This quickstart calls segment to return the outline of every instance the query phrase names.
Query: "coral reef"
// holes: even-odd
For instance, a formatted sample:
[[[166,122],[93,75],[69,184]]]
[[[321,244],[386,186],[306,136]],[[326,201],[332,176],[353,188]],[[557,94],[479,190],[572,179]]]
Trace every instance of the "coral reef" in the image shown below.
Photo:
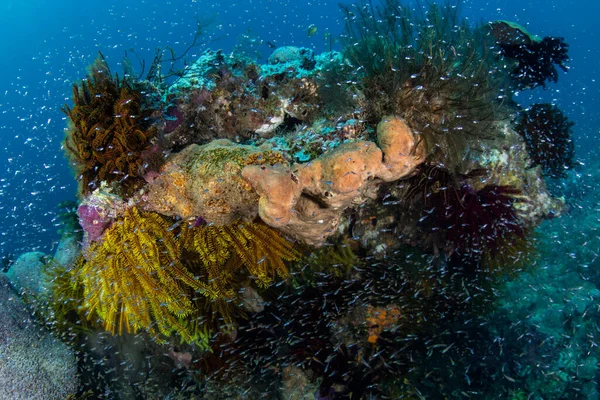
[[[64,201],[58,204],[59,213],[57,215],[57,219],[60,225],[58,233],[63,237],[70,236],[78,237],[82,233],[81,228],[76,211],[78,206],[77,201]]]
[[[394,181],[410,174],[423,159],[422,151],[411,131],[401,119],[386,116],[377,127],[378,145],[368,141],[356,141],[344,143],[308,163],[289,165],[281,153],[246,145],[235,144],[229,141],[216,140],[204,146],[192,145],[169,158],[156,178],[148,185],[142,198],[146,208],[168,215],[189,219],[200,217],[211,223],[227,225],[240,218],[251,220],[259,214],[263,221],[296,239],[300,239],[310,244],[320,244],[335,231],[341,214],[349,205],[359,203],[361,198],[374,196],[380,182]]]
[[[263,137],[272,135],[275,130],[287,120],[291,124],[311,122],[319,106],[318,85],[310,74],[302,73],[309,64],[315,67],[315,61],[298,63],[291,54],[313,54],[309,49],[282,48],[279,56],[274,57],[271,65],[261,67],[244,58],[227,56],[220,52],[206,51],[169,90],[165,100],[168,101],[165,131],[165,139],[169,148],[179,148],[193,143],[203,144],[213,139],[228,139],[238,141],[246,141],[256,136]],[[289,71],[298,71],[298,75]]]
[[[344,121],[340,121],[335,124],[326,119],[318,119],[311,125],[300,125],[290,134],[267,141],[267,143],[272,144],[275,149],[288,153],[296,162],[307,162],[316,158],[328,151],[337,148],[340,144],[358,140],[367,140],[369,135],[362,121],[353,118]]]
[[[572,128],[574,124],[556,106],[549,104],[536,104],[521,112],[517,117],[515,130],[524,138],[533,165],[541,165],[545,173],[554,177],[564,177],[567,170],[574,166],[574,144],[572,138]]]
[[[78,204],[72,201],[66,201],[58,205],[64,210],[58,216],[61,226],[59,230],[61,237],[53,257],[52,261],[68,269],[72,267],[81,252],[81,243],[84,236],[84,232],[79,222],[79,217],[77,213]]]
[[[294,283],[299,286],[308,284],[317,285],[323,275],[330,275],[337,278],[342,278],[350,276],[355,266],[359,265],[361,261],[358,256],[354,253],[353,248],[357,247],[355,243],[348,240],[338,244],[328,244],[317,249],[312,250],[298,263],[294,269]]]
[[[598,253],[600,249],[596,183],[598,167],[597,162],[592,162],[590,171],[594,171],[578,183],[585,186],[590,185],[590,195],[579,201],[580,206],[561,218],[545,222],[540,230],[540,266],[534,271],[521,275],[520,279],[510,282],[499,303],[499,307],[490,317],[490,321],[494,321],[491,336],[504,338],[504,352],[501,361],[505,366],[504,372],[515,379],[514,386],[530,397],[537,396],[546,398],[571,397],[598,398],[600,391],[595,377],[600,353],[595,345],[596,323],[598,317],[597,300],[599,296]],[[550,374],[553,378],[548,380]]]
[[[459,18],[459,9],[452,4],[405,7],[397,0],[341,6],[346,18],[341,51],[316,54],[310,49],[287,46],[276,48],[264,65],[238,53],[207,50],[170,84],[155,70],[151,81],[113,78],[103,58],[94,63],[87,80],[74,87],[74,108],[64,107],[70,121],[65,147],[81,176],[81,197],[68,217],[74,227],[77,221],[83,230],[63,240],[56,261],[45,265],[48,316],[43,316],[64,339],[85,350],[79,364],[90,370],[83,385],[95,395],[117,391],[130,398],[353,398],[432,398],[521,396],[516,384],[534,376],[511,361],[524,357],[508,354],[498,345],[490,316],[511,317],[497,306],[503,290],[522,273],[536,268],[537,225],[564,212],[565,200],[551,196],[544,175],[570,174],[573,164],[572,125],[556,108],[537,105],[510,120],[519,109],[511,97],[517,91],[557,80],[556,66],[566,69],[567,45],[560,39],[537,39],[516,25],[502,21],[477,27]],[[555,352],[561,355],[550,367],[574,371],[575,351]],[[552,397],[572,378],[560,373],[560,384],[540,393]],[[588,357],[582,376],[590,377],[595,355]],[[544,59],[529,60],[528,50]],[[511,344],[516,351],[521,343],[516,338]]]

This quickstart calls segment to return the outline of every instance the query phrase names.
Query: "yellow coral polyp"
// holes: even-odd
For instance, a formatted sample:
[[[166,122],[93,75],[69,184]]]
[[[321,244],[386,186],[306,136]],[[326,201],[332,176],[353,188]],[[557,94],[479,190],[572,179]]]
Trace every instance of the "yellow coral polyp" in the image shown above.
[[[399,307],[395,305],[393,305],[386,307],[376,307],[369,305],[367,308],[367,316],[366,320],[368,331],[368,338],[367,340],[370,344],[375,345],[384,329],[396,323],[401,317],[402,313]]]

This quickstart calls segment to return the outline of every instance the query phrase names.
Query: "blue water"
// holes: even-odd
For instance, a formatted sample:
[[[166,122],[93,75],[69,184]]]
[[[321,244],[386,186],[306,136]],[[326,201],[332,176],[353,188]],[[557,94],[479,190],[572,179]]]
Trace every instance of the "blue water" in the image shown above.
[[[238,44],[255,43],[254,49],[266,58],[271,49],[260,41],[269,41],[276,45],[307,46],[321,52],[329,47],[322,34],[327,30],[335,36],[342,30],[338,1],[286,1],[264,0],[242,1],[106,1],[3,1],[0,6],[0,26],[2,62],[0,66],[0,133],[2,140],[0,163],[0,210],[3,214],[0,227],[0,251],[17,253],[34,249],[49,250],[59,238],[54,223],[57,203],[75,197],[76,184],[60,149],[66,121],[59,108],[70,99],[71,84],[84,76],[85,69],[100,51],[107,57],[115,72],[121,71],[118,65],[125,51],[134,49],[139,56],[150,63],[155,47],[168,46],[181,53],[191,42],[196,29],[196,16],[202,20],[214,15],[213,35],[220,39],[207,46],[228,51]],[[516,99],[523,104],[553,101],[576,123],[577,155],[581,160],[595,155],[600,117],[594,106],[599,105],[600,32],[596,17],[600,14],[600,3],[595,1],[502,0],[483,2],[473,0],[465,2],[464,15],[475,21],[503,19],[518,22],[539,36],[563,36],[570,45],[571,68],[568,74],[561,74],[558,84],[522,94]],[[309,37],[306,30],[313,23],[318,29],[317,34]],[[190,53],[190,61],[204,49],[199,47]]]

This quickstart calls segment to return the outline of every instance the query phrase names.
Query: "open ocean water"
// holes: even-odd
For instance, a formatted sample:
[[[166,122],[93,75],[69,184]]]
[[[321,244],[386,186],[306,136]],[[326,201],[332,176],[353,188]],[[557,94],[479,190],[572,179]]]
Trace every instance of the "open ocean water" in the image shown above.
[[[202,303],[209,316],[225,325],[208,334],[212,347],[170,338],[162,342],[145,336],[161,312],[148,310],[150,321],[124,322],[136,332],[113,336],[107,319],[129,312],[119,303],[96,309],[89,302],[106,302],[118,281],[86,281],[92,272],[87,269],[65,286],[74,289],[58,303],[67,304],[77,293],[87,300],[64,312],[73,325],[58,327],[57,309],[47,306],[59,277],[47,278],[53,262],[41,255],[22,261],[27,278],[10,277],[12,292],[0,295],[0,320],[6,320],[0,339],[0,397],[8,399],[149,399],[202,398],[345,399],[374,398],[600,399],[600,168],[598,141],[600,137],[600,25],[600,2],[589,0],[469,0],[460,3],[460,15],[471,25],[496,21],[515,22],[539,37],[561,37],[569,45],[567,71],[558,68],[558,82],[546,82],[546,87],[510,89],[518,111],[540,103],[555,105],[573,122],[574,161],[561,177],[543,176],[549,193],[565,203],[558,217],[548,213],[527,236],[523,251],[535,254],[509,276],[480,279],[480,271],[442,282],[453,273],[449,262],[456,248],[442,261],[430,261],[445,251],[426,240],[426,250],[397,249],[384,257],[363,249],[329,262],[335,266],[349,264],[356,272],[341,276],[321,269],[303,281],[305,267],[283,280],[279,269],[275,280],[256,288],[247,282],[261,277],[240,277],[229,299]],[[199,0],[155,1],[8,0],[0,2],[1,55],[0,72],[0,149],[0,253],[5,273],[23,253],[54,255],[65,232],[65,222],[84,199],[63,147],[69,119],[60,107],[73,106],[72,87],[83,79],[100,51],[112,71],[120,75],[125,54],[136,71],[149,71],[156,49],[173,49],[164,54],[186,55],[176,63],[177,68],[192,64],[208,49],[244,55],[264,65],[277,47],[290,46],[309,49],[316,54],[344,50],[344,17],[338,1],[256,0],[227,2]],[[429,259],[427,278],[438,283],[410,289],[411,300],[403,300],[406,282],[423,272],[401,267],[404,260]],[[11,348],[11,328],[35,333],[39,339],[25,338],[18,351]],[[413,299],[435,297],[427,291],[437,292],[449,305],[439,306],[440,298],[425,307]],[[107,286],[96,299],[81,280]],[[405,1],[406,8],[422,9],[430,3]],[[306,258],[288,256],[288,261],[307,260],[312,250],[300,249]],[[202,215],[195,215],[194,228],[208,223]],[[228,320],[228,307],[245,309]],[[25,307],[17,310],[9,305],[22,297]],[[146,306],[167,307],[171,297]],[[469,306],[478,299],[490,295],[483,306]],[[351,239],[361,242],[367,234],[366,228]],[[171,311],[176,318],[189,319],[185,312]],[[164,155],[182,150],[180,142]],[[343,79],[358,80],[355,70]],[[161,237],[156,248],[166,254]],[[27,346],[40,349],[41,354],[26,351]],[[450,286],[461,295],[447,295]],[[362,5],[377,8],[378,0]],[[259,306],[248,306],[253,295]],[[168,231],[179,230],[180,219]],[[104,253],[108,261],[119,255]],[[365,129],[373,134],[376,122]],[[119,288],[126,293],[132,282]],[[219,69],[221,79],[230,77]],[[11,372],[21,364],[23,371]],[[34,293],[22,290],[35,287]]]

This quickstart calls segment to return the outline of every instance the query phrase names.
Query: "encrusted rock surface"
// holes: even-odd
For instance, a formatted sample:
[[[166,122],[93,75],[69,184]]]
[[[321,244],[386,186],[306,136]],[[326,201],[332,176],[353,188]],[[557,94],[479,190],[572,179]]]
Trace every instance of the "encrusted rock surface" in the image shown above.
[[[20,255],[19,257],[10,268],[6,274],[11,284],[19,294],[29,296],[42,297],[47,290],[44,286],[45,281],[43,275],[43,266],[47,263],[47,258],[45,254],[40,252],[28,252]]]
[[[27,400],[62,400],[76,393],[78,386],[78,379],[76,373],[77,366],[74,354],[68,347],[38,325],[31,317],[22,301],[10,287],[6,276],[0,274],[0,399]]]
[[[219,225],[230,224],[239,219],[252,220],[259,214],[265,223],[307,244],[320,245],[335,231],[342,213],[348,206],[361,204],[368,198],[374,198],[380,183],[394,181],[411,174],[424,159],[425,155],[416,138],[402,119],[386,116],[377,127],[378,144],[363,140],[345,143],[307,163],[289,165],[284,154],[272,150],[266,145],[262,147],[237,144],[227,140],[217,140],[202,146],[194,144],[171,156],[153,180],[147,186],[140,198],[144,208],[164,214],[189,220],[196,219]]]
[[[166,215],[177,216],[186,219],[201,218],[207,222],[222,225],[230,224],[239,219],[253,220],[258,213],[258,196],[241,176],[242,167],[251,164],[270,164],[286,161],[280,153],[254,146],[237,144],[225,139],[213,141],[206,145],[191,145],[170,157],[161,169],[159,174],[147,187],[147,192],[143,196],[147,209]]]
[[[532,162],[528,155],[523,139],[510,125],[506,124],[502,128],[504,144],[489,149],[477,160],[480,166],[488,170],[488,175],[478,185],[491,184],[502,186],[506,185],[512,186],[521,191],[520,197],[522,201],[515,203],[515,207],[526,226],[536,227],[545,219],[560,216],[566,207],[563,199],[553,197],[548,191],[542,175],[541,167],[531,168]]]

